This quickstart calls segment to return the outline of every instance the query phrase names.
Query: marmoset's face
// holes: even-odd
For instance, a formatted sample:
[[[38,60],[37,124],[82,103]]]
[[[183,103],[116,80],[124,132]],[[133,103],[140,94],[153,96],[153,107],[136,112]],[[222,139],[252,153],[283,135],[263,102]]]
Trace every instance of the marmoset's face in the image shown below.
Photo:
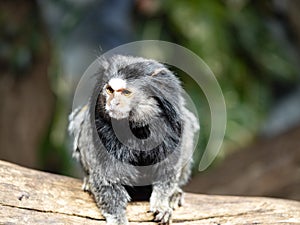
[[[110,117],[118,120],[128,118],[137,122],[149,121],[152,118],[160,113],[160,110],[156,101],[153,97],[146,94],[143,90],[135,87],[139,85],[136,83],[129,83],[125,80],[120,78],[113,78],[103,87],[103,93],[106,99],[105,109]]]
[[[110,117],[117,119],[122,119],[128,117],[130,112],[132,108],[132,100],[135,94],[133,89],[130,89],[127,85],[126,81],[120,78],[112,78],[104,87],[104,88],[103,92],[106,97],[106,103],[105,108]]]

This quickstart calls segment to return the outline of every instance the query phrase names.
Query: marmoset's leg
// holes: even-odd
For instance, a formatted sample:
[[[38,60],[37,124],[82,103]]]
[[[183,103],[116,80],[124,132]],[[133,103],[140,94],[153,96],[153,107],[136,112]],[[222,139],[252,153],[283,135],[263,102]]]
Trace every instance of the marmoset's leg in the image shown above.
[[[127,192],[124,187],[120,184],[115,183],[111,183],[107,181],[103,182],[103,181],[93,179],[93,183],[91,185],[91,191],[99,208],[101,209],[103,215],[106,219],[107,225],[127,225],[128,221],[126,217],[126,207],[128,202],[130,198]]]
[[[154,213],[155,219],[154,217],[154,221],[160,222],[160,224],[169,224],[171,221],[172,212],[173,210],[171,206],[170,201],[172,197],[177,189],[177,183],[176,181],[172,181],[168,180],[170,181],[163,181],[157,182],[153,184],[153,190],[150,199],[150,211]]]

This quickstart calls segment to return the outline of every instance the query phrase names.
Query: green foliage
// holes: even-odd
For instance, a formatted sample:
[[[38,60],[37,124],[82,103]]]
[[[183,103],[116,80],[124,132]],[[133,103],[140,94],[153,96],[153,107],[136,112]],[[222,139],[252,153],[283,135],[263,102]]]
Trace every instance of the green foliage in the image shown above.
[[[272,15],[267,15],[260,11],[260,3],[265,1],[229,0],[165,0],[160,2],[161,6],[157,13],[143,17],[140,14],[136,24],[140,39],[162,39],[180,44],[190,49],[202,58],[208,65],[214,73],[220,84],[226,101],[228,121],[224,145],[225,150],[235,149],[248,143],[257,133],[265,116],[278,93],[277,86],[282,87],[292,85],[297,78],[296,62],[293,61],[289,50],[285,46],[285,41],[278,34],[276,27],[272,22]],[[201,90],[191,78],[180,71],[175,71],[184,83],[184,87],[193,100],[198,110],[201,126],[200,144],[195,155],[196,166],[202,154],[209,136],[210,128],[210,113],[207,101]],[[69,13],[62,22],[58,36],[57,41],[64,39],[89,10],[75,7],[63,0],[55,0],[56,4],[65,9]],[[63,122],[55,116],[52,130],[49,134],[49,142],[45,148],[44,157],[48,157],[48,150],[54,147],[58,149],[63,148],[65,142],[57,137],[65,137],[66,122]],[[63,104],[69,100],[64,99],[67,91],[62,78],[57,75],[62,71],[55,71],[56,80],[54,90],[59,98],[57,117],[65,119],[68,110]],[[26,49],[18,51],[26,56]]]
[[[46,46],[43,45],[43,38],[45,38],[45,34],[40,32],[42,25],[38,18],[37,11],[33,6],[27,13],[26,10],[22,9],[19,10],[20,15],[18,17],[10,12],[0,8],[0,64],[2,69],[15,76],[21,76],[28,73],[33,64],[37,61],[40,56],[45,49]]]
[[[292,84],[297,78],[296,64],[292,62],[290,54],[274,31],[271,19],[259,12],[259,4],[251,4],[246,1],[224,1],[196,0],[186,1],[182,0],[174,1],[169,0],[164,2],[159,13],[164,20],[164,25],[156,36],[165,37],[164,33],[169,33],[167,40],[174,41],[192,50],[204,60],[212,70],[220,83],[226,101],[228,118],[226,135],[224,145],[224,149],[233,149],[246,144],[255,136],[274,98],[274,84],[287,85]],[[186,90],[192,95],[199,110],[202,129],[202,137],[199,151],[196,155],[196,162],[200,157],[210,132],[209,110],[203,94],[197,90],[194,83],[182,75]],[[148,18],[143,24],[146,30],[152,19]],[[148,38],[145,34],[142,38]]]

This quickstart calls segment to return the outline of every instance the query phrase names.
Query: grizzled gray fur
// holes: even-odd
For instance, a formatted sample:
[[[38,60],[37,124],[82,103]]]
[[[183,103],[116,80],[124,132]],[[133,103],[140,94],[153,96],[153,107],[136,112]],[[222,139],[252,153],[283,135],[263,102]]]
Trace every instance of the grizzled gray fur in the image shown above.
[[[122,225],[129,224],[126,215],[126,207],[131,198],[126,188],[147,185],[152,185],[152,193],[150,199],[150,211],[154,213],[154,221],[164,224],[170,224],[173,209],[183,204],[183,193],[181,188],[189,179],[191,167],[194,135],[199,129],[198,121],[192,113],[186,109],[184,100],[182,96],[183,91],[179,81],[164,65],[153,60],[135,57],[116,55],[109,58],[99,58],[99,65],[98,80],[93,89],[93,93],[86,105],[73,111],[70,117],[69,132],[74,136],[74,148],[73,156],[80,161],[86,175],[84,179],[83,189],[92,193],[96,202],[106,219],[107,224]]]

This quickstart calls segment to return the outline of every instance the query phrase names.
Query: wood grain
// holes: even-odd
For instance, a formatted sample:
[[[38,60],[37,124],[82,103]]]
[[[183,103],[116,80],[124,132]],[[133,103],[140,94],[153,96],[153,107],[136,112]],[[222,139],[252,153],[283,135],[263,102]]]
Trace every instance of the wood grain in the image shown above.
[[[77,179],[72,178],[29,169],[6,162],[0,160],[0,224],[33,224],[31,225],[40,224],[105,224],[104,219],[95,204],[91,196],[81,190],[81,181]],[[227,196],[205,195],[187,193],[185,197],[185,205],[174,212],[173,219],[173,224],[279,224],[300,224],[300,203],[296,201],[258,197],[247,197]],[[149,202],[131,202],[127,208],[127,214],[131,225],[143,224],[145,225],[156,224],[151,221],[153,217],[150,213],[146,213],[149,208]]]

